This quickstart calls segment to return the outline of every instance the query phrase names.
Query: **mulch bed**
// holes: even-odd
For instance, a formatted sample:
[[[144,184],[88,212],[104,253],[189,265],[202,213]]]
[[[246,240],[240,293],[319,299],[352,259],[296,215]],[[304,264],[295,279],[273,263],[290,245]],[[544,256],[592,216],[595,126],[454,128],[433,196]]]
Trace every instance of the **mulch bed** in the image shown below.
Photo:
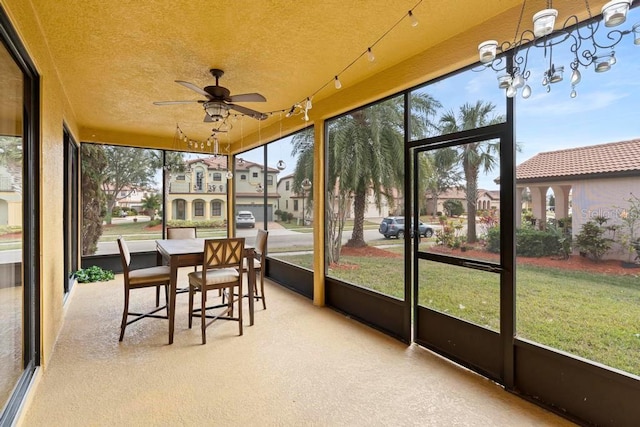
[[[520,264],[532,265],[547,268],[555,268],[563,270],[578,270],[593,273],[616,275],[626,275],[640,277],[640,268],[631,268],[623,267],[622,262],[618,260],[603,260],[599,262],[577,255],[571,255],[568,259],[564,260],[552,257],[530,258],[532,257],[517,257],[517,263]],[[347,247],[343,246],[341,251],[341,255],[352,256],[386,258],[403,258],[402,254],[390,252],[386,250],[372,246],[367,246],[360,248]],[[467,250],[464,252],[444,247],[434,246],[429,251],[467,258],[489,260],[498,260],[499,256],[482,250],[475,249]],[[341,264],[335,265],[331,265],[331,269],[353,270],[359,267],[353,264]]]

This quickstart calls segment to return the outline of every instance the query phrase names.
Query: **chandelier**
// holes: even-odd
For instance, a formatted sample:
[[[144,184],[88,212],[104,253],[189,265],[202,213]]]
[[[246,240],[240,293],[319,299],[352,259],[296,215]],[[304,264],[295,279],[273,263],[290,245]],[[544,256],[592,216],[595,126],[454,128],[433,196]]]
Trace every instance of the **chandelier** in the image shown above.
[[[611,0],[602,7],[602,20],[593,19],[588,0],[584,0],[589,19],[586,25],[580,27],[578,16],[572,15],[566,19],[560,29],[554,32],[558,11],[552,8],[552,0],[547,0],[547,8],[533,15],[533,30],[525,30],[519,35],[526,3],[524,0],[513,41],[505,41],[500,44],[495,40],[488,40],[478,45],[479,60],[484,66],[502,74],[498,75],[498,87],[506,90],[506,96],[512,98],[521,90],[522,97],[526,99],[531,95],[532,91],[528,83],[531,73],[527,66],[529,51],[532,47],[543,48],[545,60],[548,59],[548,67],[543,74],[541,84],[549,93],[552,85],[563,80],[564,66],[555,64],[553,60],[553,49],[565,43],[573,58],[569,66],[572,71],[570,79],[571,87],[570,97],[577,97],[576,87],[582,78],[579,68],[594,65],[594,71],[599,73],[608,71],[616,62],[614,47],[630,34],[634,35],[634,45],[640,45],[640,22],[625,30],[602,30],[606,35],[595,38],[603,22],[606,28],[615,27],[624,23],[630,6],[633,0]],[[513,49],[513,63],[511,68],[504,57],[497,55]]]

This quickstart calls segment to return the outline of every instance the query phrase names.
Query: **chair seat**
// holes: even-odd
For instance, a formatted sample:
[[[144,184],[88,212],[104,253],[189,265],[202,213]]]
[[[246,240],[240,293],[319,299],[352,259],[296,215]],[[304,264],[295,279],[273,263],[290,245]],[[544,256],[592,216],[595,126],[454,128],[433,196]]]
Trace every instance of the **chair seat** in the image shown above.
[[[222,269],[210,270],[206,272],[205,279],[205,283],[207,286],[232,282],[237,282],[240,273],[235,269],[231,268],[224,268]],[[188,274],[189,279],[189,283],[197,287],[201,286],[203,273],[201,270],[196,272],[192,272]]]
[[[254,270],[259,270],[261,267],[261,262],[254,258],[253,260]],[[248,263],[246,258],[244,258],[243,261],[243,268],[245,271],[249,269]]]
[[[132,270],[129,273],[129,281],[130,285],[134,286],[141,283],[147,284],[150,282],[163,282],[169,280],[170,272],[170,266],[157,266],[147,268]]]

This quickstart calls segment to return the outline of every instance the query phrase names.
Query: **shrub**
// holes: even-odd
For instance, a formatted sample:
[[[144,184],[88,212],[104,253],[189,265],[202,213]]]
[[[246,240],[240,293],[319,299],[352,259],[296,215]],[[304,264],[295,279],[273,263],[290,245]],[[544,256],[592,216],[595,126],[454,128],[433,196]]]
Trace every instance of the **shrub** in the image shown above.
[[[466,236],[462,236],[462,231],[463,225],[461,221],[454,222],[450,220],[441,220],[442,228],[436,231],[435,235],[436,244],[455,249],[460,248],[466,241]]]
[[[613,239],[605,236],[608,231],[613,231],[613,228],[604,226],[609,219],[600,216],[583,224],[581,231],[576,235],[576,243],[581,253],[585,254],[592,259],[597,261],[601,260],[604,255],[611,247]]]
[[[115,276],[113,272],[109,270],[104,270],[97,266],[92,266],[85,269],[81,269],[75,272],[75,276],[79,283],[84,283],[113,280]]]
[[[564,245],[568,243],[570,251],[570,235],[568,242],[564,234],[559,234],[555,229],[551,230],[536,230],[529,227],[524,227],[516,230],[516,256],[533,257],[554,256],[562,253],[566,250]],[[500,252],[500,227],[492,227],[487,234],[486,247],[489,252],[496,253]]]
[[[464,214],[464,208],[462,202],[459,200],[446,200],[443,204],[443,208],[447,215],[451,217],[452,216],[460,216],[463,212]]]
[[[167,226],[172,227],[185,227],[208,228],[226,228],[226,220],[202,220],[198,221],[186,220],[171,220],[167,222]]]

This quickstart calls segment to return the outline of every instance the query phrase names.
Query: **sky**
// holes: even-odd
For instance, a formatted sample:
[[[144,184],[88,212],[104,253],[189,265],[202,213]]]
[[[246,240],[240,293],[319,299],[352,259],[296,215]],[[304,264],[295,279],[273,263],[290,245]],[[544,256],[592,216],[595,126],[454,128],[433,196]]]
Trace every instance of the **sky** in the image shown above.
[[[569,64],[573,58],[567,42],[554,47],[552,56],[554,64],[565,68],[563,81],[551,85],[551,91],[547,94],[541,83],[544,70],[549,66],[549,57],[544,58],[544,48],[534,48],[530,50],[527,68],[532,72],[528,82],[532,90],[531,98],[524,99],[518,94],[516,98],[516,139],[522,150],[517,156],[517,165],[541,152],[640,138],[640,119],[638,96],[640,92],[640,46],[633,44],[633,34],[628,34],[615,48],[616,63],[606,73],[596,73],[593,67],[579,67],[582,77],[580,84],[576,85],[577,97],[571,99],[570,69]],[[505,114],[505,92],[497,87],[497,73],[490,69],[479,70],[475,68],[427,86],[423,89],[442,103],[442,111],[457,111],[464,103],[474,103],[479,100],[491,102],[496,105],[496,114]],[[295,160],[291,155],[291,135],[268,145],[269,166],[274,167],[278,160],[284,160],[287,166],[279,177],[292,173],[295,166]],[[497,191],[498,187],[492,180],[499,175],[496,171],[480,177],[479,188]],[[626,30],[640,20],[640,8],[630,11],[627,22],[613,29]],[[241,154],[240,157],[259,163],[263,163],[263,149],[259,148]]]

